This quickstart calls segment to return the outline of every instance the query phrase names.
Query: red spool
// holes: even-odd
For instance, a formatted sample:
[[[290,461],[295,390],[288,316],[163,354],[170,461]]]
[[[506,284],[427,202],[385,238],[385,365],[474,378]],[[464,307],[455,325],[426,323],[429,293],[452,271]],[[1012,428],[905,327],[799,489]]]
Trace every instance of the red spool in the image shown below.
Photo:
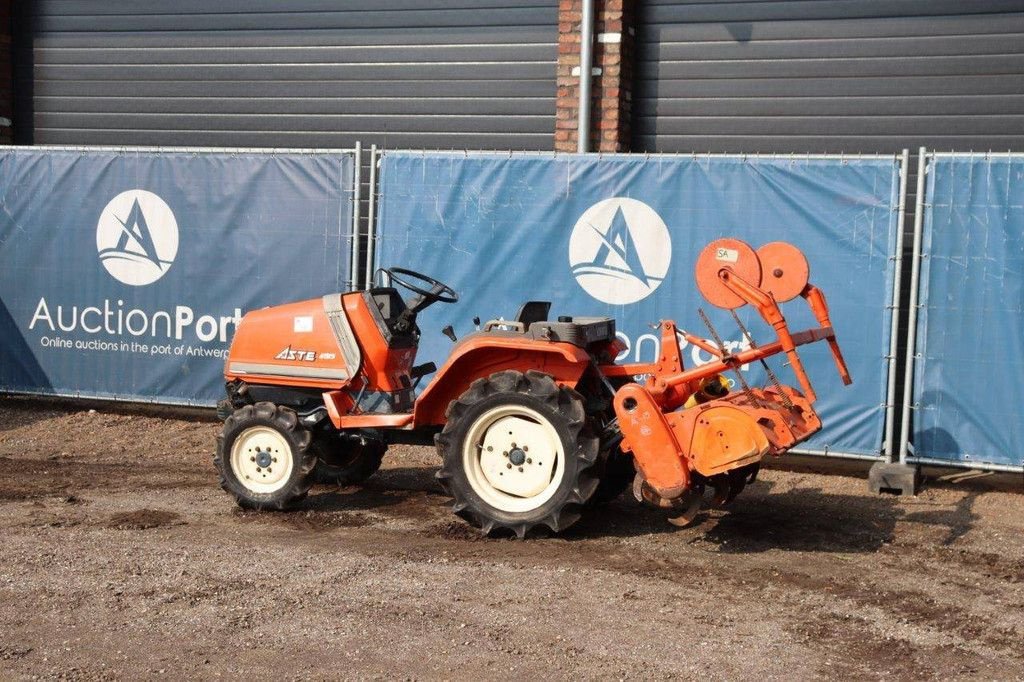
[[[706,246],[698,257],[695,268],[695,276],[698,289],[708,302],[723,309],[735,309],[744,305],[745,301],[727,287],[719,277],[719,272],[723,269],[728,269],[733,274],[754,286],[760,286],[762,278],[762,266],[757,254],[751,246],[741,240],[729,238],[724,238],[712,242]]]
[[[762,279],[761,288],[772,294],[777,303],[783,303],[799,296],[809,282],[809,264],[801,250],[791,244],[782,241],[765,244],[756,251],[762,266]]]

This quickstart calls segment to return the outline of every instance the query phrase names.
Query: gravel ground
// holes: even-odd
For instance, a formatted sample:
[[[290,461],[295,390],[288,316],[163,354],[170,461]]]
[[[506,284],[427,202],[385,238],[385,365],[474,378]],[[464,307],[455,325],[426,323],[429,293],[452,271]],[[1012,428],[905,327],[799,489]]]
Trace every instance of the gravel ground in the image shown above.
[[[824,475],[796,467],[769,470],[725,512],[705,512],[690,529],[674,529],[658,514],[624,497],[595,512],[564,536],[523,541],[483,539],[453,516],[433,478],[436,456],[429,448],[394,447],[383,468],[363,489],[315,489],[301,510],[289,513],[242,513],[218,487],[210,456],[218,426],[205,416],[102,409],[6,398],[0,409],[0,679],[104,679],[149,677],[346,678],[623,678],[792,679],[835,677],[1024,679],[1024,498],[1019,477],[936,481],[916,498],[869,496],[861,468],[853,475]]]

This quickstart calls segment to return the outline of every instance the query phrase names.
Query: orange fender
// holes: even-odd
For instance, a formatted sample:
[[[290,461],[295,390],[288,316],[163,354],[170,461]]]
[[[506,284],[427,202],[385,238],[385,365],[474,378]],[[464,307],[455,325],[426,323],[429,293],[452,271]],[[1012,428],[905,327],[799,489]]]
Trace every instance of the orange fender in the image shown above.
[[[413,421],[415,426],[442,425],[446,422],[445,413],[449,404],[467,390],[473,381],[500,371],[513,370],[524,372],[535,370],[551,375],[558,384],[574,388],[591,361],[589,355],[582,349],[571,344],[532,339],[514,335],[474,334],[463,339],[455,348],[436,376],[416,401]]]

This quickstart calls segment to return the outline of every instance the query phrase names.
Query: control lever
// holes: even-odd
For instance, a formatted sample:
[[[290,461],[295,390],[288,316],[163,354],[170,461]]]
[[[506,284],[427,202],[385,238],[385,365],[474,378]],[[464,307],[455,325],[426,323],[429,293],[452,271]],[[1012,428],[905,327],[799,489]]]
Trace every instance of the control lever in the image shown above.
[[[436,372],[437,368],[436,364],[433,362],[429,362],[412,367],[410,371],[410,377],[414,379],[419,379],[424,376],[431,373]]]
[[[426,375],[436,372],[437,368],[435,362],[429,362],[412,367],[409,374],[413,381],[412,386],[413,390],[417,388],[422,378]]]
[[[457,342],[457,337],[454,331],[453,326],[449,324],[442,328],[441,332],[453,342]]]

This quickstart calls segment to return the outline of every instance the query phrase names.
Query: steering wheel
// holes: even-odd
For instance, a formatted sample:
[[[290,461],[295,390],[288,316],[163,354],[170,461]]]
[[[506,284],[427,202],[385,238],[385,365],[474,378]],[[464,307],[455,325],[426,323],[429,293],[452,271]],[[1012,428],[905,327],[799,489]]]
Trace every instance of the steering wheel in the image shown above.
[[[423,297],[424,302],[431,302],[456,303],[460,296],[448,285],[434,278],[405,268],[393,267],[382,269],[388,275],[391,281]],[[410,282],[402,277],[411,278],[431,285],[431,289],[425,289]]]

